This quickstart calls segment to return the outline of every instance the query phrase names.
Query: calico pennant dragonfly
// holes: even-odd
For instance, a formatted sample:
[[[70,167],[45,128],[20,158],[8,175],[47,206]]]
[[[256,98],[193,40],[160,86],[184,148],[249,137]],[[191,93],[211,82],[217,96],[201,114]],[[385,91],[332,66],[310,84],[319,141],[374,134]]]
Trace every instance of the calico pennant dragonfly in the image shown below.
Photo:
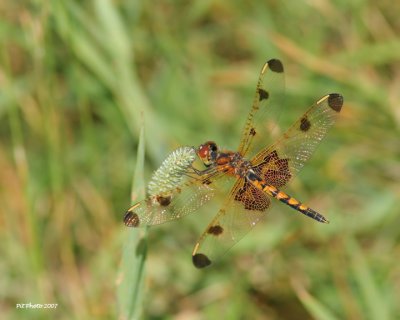
[[[177,219],[197,210],[217,194],[225,194],[225,201],[196,244],[192,254],[193,265],[198,268],[205,268],[235,244],[259,222],[263,219],[271,207],[274,198],[318,222],[329,223],[324,216],[289,195],[282,190],[304,165],[333,124],[343,105],[343,97],[337,93],[325,95],[317,101],[285,132],[271,145],[265,148],[265,141],[271,131],[272,124],[268,121],[269,115],[278,112],[282,107],[281,103],[284,68],[282,62],[277,59],[271,59],[265,63],[261,70],[252,107],[246,121],[238,151],[220,150],[215,142],[209,141],[197,147],[185,147],[176,151],[167,159],[156,173],[152,181],[152,189],[148,198],[132,206],[126,213],[124,219],[125,225],[131,227],[154,225]],[[200,169],[195,166],[196,159],[202,164]]]

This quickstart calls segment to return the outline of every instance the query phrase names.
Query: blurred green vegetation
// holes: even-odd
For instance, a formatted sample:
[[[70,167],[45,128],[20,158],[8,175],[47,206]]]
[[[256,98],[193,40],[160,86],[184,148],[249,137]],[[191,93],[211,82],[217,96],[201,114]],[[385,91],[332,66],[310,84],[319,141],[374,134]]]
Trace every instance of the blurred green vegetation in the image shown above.
[[[118,277],[123,245],[135,230],[127,230],[122,223],[123,213],[141,192],[130,195],[141,127],[145,138],[144,182],[169,152],[180,145],[195,145],[211,139],[226,147],[235,148],[252,98],[260,68],[267,59],[278,57],[285,63],[287,104],[296,106],[298,113],[282,115],[295,119],[315,100],[329,92],[341,92],[346,100],[340,120],[291,187],[291,193],[330,218],[331,225],[318,224],[277,203],[268,219],[211,268],[198,271],[191,264],[192,246],[214,212],[196,215],[149,230],[147,260],[141,274],[144,290],[140,299],[144,319],[292,319],[400,319],[400,228],[396,223],[400,216],[400,1],[273,1],[138,1],[134,0],[60,1],[8,1],[0,2],[0,146],[1,204],[0,229],[1,270],[0,303],[3,319],[106,319],[118,317],[117,288],[121,281]],[[58,303],[57,309],[16,309],[16,303]]]

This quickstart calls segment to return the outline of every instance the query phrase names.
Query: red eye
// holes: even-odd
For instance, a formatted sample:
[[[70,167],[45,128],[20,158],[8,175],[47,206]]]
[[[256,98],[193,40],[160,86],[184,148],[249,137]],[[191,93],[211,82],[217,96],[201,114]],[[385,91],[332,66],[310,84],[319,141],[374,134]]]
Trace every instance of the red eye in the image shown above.
[[[198,155],[204,162],[209,163],[210,159],[210,158],[214,158],[218,149],[216,143],[212,141],[207,141],[207,142],[199,146],[197,153]]]
[[[209,149],[208,144],[202,144],[198,149],[198,153],[199,157],[203,159],[203,158],[207,158],[208,157]]]

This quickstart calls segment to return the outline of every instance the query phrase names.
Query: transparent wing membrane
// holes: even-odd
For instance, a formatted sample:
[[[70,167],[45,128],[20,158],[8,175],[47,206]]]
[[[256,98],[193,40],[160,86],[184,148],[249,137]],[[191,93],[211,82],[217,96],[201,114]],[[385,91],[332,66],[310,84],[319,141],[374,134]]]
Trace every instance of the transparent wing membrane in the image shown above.
[[[256,166],[266,161],[265,159],[276,157],[281,163],[282,170],[277,173],[273,178],[276,186],[280,187],[286,184],[292,176],[298,173],[305,163],[312,155],[318,145],[326,135],[328,131],[335,122],[343,104],[343,96],[334,93],[323,97],[319,100],[301,117],[271,146],[261,151],[251,160],[252,164]]]
[[[193,262],[196,267],[203,268],[209,265],[221,256],[241,239],[259,222],[264,218],[271,204],[270,200],[267,195],[250,184],[244,182],[244,180],[239,180],[234,186],[230,195],[224,206],[220,209],[215,217],[207,227],[196,244],[193,253]],[[242,197],[238,198],[239,193]]]
[[[203,171],[194,169],[192,165],[195,160],[195,149],[190,147],[182,147],[171,153],[154,174],[149,185],[149,196],[144,200],[135,204],[125,212],[124,223],[130,227],[138,227],[161,224],[167,222],[178,219],[196,211],[203,206],[216,195],[226,194],[234,182],[233,177],[220,177],[224,174],[214,168],[204,169]]]
[[[261,70],[259,77],[253,102],[248,115],[246,121],[238,151],[244,156],[251,157],[256,152],[265,147],[277,132],[279,132],[278,120],[284,105],[284,68],[282,62],[277,59],[271,59],[265,63]]]

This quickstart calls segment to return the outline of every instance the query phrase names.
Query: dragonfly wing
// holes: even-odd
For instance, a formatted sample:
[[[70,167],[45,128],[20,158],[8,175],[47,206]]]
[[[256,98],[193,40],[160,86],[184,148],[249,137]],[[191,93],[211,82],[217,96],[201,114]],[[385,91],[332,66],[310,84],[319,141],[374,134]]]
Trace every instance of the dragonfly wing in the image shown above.
[[[285,132],[274,144],[258,153],[251,161],[257,173],[263,177],[267,181],[276,187],[281,187],[287,184],[288,181],[297,174],[311,156],[318,145],[325,136],[330,128],[334,123],[343,105],[343,98],[340,94],[334,93],[325,96],[312,105],[310,109]]]
[[[237,181],[224,206],[218,212],[201,236],[196,245],[193,252],[193,264],[198,268],[203,268],[211,264],[213,261],[221,256],[240,240],[259,222],[264,218],[271,204],[268,196],[243,179]]]
[[[159,224],[180,218],[195,211],[201,206],[210,200],[214,195],[214,189],[206,184],[193,182],[184,184],[169,191],[164,192],[160,194],[150,196],[146,199],[132,206],[125,214],[124,221],[127,226],[134,227]]]
[[[254,154],[253,150],[256,152],[268,144],[267,137],[274,138],[273,134],[276,133],[274,129],[278,129],[278,119],[283,105],[284,93],[284,68],[282,62],[277,59],[271,59],[265,63],[260,73],[252,106],[248,115],[242,134],[241,141],[239,147],[239,151],[242,156]]]
[[[128,209],[125,215],[124,220],[125,225],[132,227],[138,227],[161,224],[167,222],[178,219],[196,211],[205,204],[212,199],[215,195],[219,195],[227,192],[228,188],[232,186],[233,182],[232,178],[219,172],[214,172],[200,177],[192,178],[172,189],[150,196],[146,199],[134,205]]]

